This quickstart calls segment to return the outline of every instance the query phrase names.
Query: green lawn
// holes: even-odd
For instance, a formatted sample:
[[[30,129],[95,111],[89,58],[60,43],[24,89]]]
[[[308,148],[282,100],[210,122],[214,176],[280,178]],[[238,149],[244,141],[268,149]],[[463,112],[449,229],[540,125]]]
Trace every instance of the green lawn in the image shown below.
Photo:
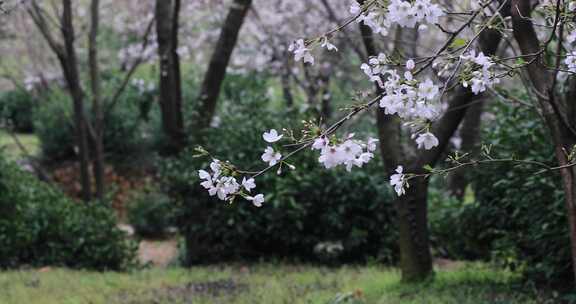
[[[376,303],[384,304],[409,303],[459,303],[493,303],[524,304],[537,303],[528,291],[523,291],[517,281],[517,276],[507,271],[495,270],[481,264],[468,264],[458,270],[437,272],[436,279],[429,283],[408,285],[399,283],[399,274],[396,270],[373,267],[347,267],[332,269],[307,266],[261,265],[248,267],[226,266],[199,267],[188,270],[179,268],[142,270],[131,273],[102,273],[54,269],[42,272],[35,270],[0,272],[0,304],[25,304],[105,303],[109,304],[124,303],[238,303],[246,304],[263,303],[269,304],[326,303],[349,303],[353,304]]]
[[[14,140],[12,136],[5,131],[0,130],[0,148],[9,159],[13,160],[17,160],[24,157],[24,153],[18,146]],[[25,148],[30,155],[31,156],[36,156],[39,152],[39,141],[37,137],[33,134],[15,134],[21,143]]]

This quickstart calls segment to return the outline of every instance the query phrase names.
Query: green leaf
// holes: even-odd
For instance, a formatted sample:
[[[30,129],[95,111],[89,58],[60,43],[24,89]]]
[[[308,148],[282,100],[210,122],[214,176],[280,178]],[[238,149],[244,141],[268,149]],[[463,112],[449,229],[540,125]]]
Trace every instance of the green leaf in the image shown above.
[[[462,38],[457,38],[451,43],[450,48],[455,49],[465,46],[467,44],[467,40]]]

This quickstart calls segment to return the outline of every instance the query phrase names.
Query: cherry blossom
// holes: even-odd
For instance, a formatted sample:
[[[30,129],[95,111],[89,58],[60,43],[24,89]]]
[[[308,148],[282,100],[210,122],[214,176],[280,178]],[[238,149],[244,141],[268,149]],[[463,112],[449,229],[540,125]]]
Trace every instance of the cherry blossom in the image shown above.
[[[306,63],[314,64],[314,58],[311,54],[309,49],[307,48],[303,39],[299,39],[293,43],[289,46],[288,51],[293,52],[294,52],[295,57],[295,61],[302,61]]]
[[[461,59],[471,64],[470,68],[474,70],[471,74],[471,78],[467,79],[463,79],[462,84],[465,87],[471,87],[472,92],[477,95],[485,91],[489,87],[491,87],[498,83],[499,83],[499,78],[497,78],[491,68],[494,64],[491,58],[484,55],[483,52],[479,52],[478,54],[473,50],[466,54],[462,55]]]
[[[419,149],[425,148],[423,149],[428,150],[429,150],[437,146],[438,146],[439,142],[437,138],[431,133],[429,132],[425,132],[427,133],[419,134],[417,139],[416,140]]]
[[[267,163],[271,166],[273,166],[278,163],[278,162],[282,157],[281,153],[277,152],[271,147],[270,146],[265,149],[265,150],[261,157],[262,160]]]
[[[404,187],[406,184],[405,176],[403,173],[403,168],[402,166],[398,166],[396,170],[395,169],[396,174],[391,175],[390,180],[390,185],[393,186],[398,196],[405,194],[405,190]]]
[[[252,189],[256,188],[256,186],[254,178],[251,178],[247,179],[244,177],[241,184],[243,184],[242,185],[246,191],[251,192],[251,188]]]
[[[279,136],[278,132],[274,129],[272,129],[268,132],[263,133],[263,138],[266,142],[271,143],[273,143],[278,141],[284,136],[280,134]]]
[[[246,198],[247,200],[252,202],[254,206],[258,207],[262,207],[262,205],[264,202],[265,201],[264,196],[263,194],[259,194],[255,196],[247,196]]]

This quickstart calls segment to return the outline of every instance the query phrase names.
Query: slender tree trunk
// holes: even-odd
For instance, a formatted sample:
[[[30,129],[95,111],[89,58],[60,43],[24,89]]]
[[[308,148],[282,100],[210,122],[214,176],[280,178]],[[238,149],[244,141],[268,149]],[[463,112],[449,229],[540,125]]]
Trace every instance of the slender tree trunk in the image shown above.
[[[331,93],[330,88],[332,70],[329,66],[327,67],[322,67],[319,74],[318,81],[320,89],[321,110],[321,114],[325,121],[329,121],[332,115],[332,97]]]
[[[284,59],[285,57],[280,77],[284,99],[288,108],[290,108],[294,105],[294,101],[291,89],[291,74],[290,55],[287,51],[283,55]]]
[[[180,7],[180,0],[157,0],[155,9],[157,37],[160,66],[160,103],[162,115],[162,122],[163,130],[168,140],[166,151],[167,154],[172,155],[177,154],[183,148],[185,140],[185,136],[183,124],[181,80],[179,58],[177,53],[178,41],[178,19]]]
[[[485,104],[478,99],[476,99],[476,103],[470,106],[460,129],[459,134],[462,140],[460,150],[463,153],[468,153],[471,157],[477,155],[479,149],[481,122],[481,118]],[[465,169],[454,171],[449,177],[449,188],[451,195],[461,201],[464,199],[464,195],[469,182]]]
[[[237,42],[239,33],[248,12],[251,6],[252,0],[234,0],[232,5],[224,22],[216,47],[212,56],[204,79],[199,97],[199,114],[194,124],[193,132],[199,135],[205,128],[209,127],[215,113],[217,102],[226,73],[229,62]]]
[[[84,201],[91,201],[91,186],[89,168],[88,139],[87,124],[83,100],[84,96],[80,83],[77,61],[77,57],[74,46],[74,41],[75,37],[72,19],[72,9],[71,0],[63,0],[62,33],[64,38],[65,58],[59,58],[62,65],[69,90],[73,100],[74,114],[77,142],[79,152],[82,192],[82,197]]]
[[[50,29],[50,25],[45,16],[43,11],[35,1],[30,2],[30,6],[27,9],[36,26],[48,44],[50,48],[56,55],[61,66],[67,86],[68,91],[72,99],[74,114],[74,124],[76,135],[76,144],[78,148],[82,197],[83,201],[90,201],[92,196],[89,165],[88,132],[88,123],[86,119],[83,101],[84,95],[81,85],[78,68],[78,61],[74,46],[75,35],[74,31],[71,0],[62,0],[62,15],[59,20],[61,25],[60,29],[63,40],[63,44],[57,40]]]
[[[89,36],[89,56],[90,78],[92,94],[92,111],[94,115],[94,130],[92,138],[94,148],[93,159],[93,173],[96,189],[96,196],[98,200],[103,201],[105,192],[104,169],[104,157],[103,136],[104,124],[101,97],[101,84],[98,60],[98,43],[99,21],[99,0],[92,0],[91,7],[91,24]]]

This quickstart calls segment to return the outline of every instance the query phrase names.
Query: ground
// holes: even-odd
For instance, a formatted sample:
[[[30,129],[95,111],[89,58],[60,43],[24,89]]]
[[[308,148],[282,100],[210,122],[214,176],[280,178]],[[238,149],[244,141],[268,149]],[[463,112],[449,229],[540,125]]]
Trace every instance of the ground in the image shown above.
[[[16,142],[10,134],[0,129],[0,149],[3,149],[5,154],[9,159],[13,160],[17,160],[22,158],[26,156],[24,152],[20,148]],[[15,134],[22,145],[31,156],[35,156],[38,155],[39,149],[39,141],[36,135],[30,134]]]
[[[398,270],[378,267],[351,267],[329,268],[301,265],[260,264],[249,266],[211,266],[188,269],[176,268],[156,268],[125,273],[101,273],[48,268],[0,273],[0,304],[47,304],[104,303],[108,304],[211,303],[249,304],[260,303],[272,304],[279,303],[295,304],[304,303],[338,304],[342,303],[361,304],[368,303],[389,304],[456,303],[460,304],[497,303],[519,304],[542,303],[529,292],[522,289],[515,274],[506,271],[496,270],[481,264],[463,264],[456,269],[439,269],[434,281],[417,285],[401,284]]]

